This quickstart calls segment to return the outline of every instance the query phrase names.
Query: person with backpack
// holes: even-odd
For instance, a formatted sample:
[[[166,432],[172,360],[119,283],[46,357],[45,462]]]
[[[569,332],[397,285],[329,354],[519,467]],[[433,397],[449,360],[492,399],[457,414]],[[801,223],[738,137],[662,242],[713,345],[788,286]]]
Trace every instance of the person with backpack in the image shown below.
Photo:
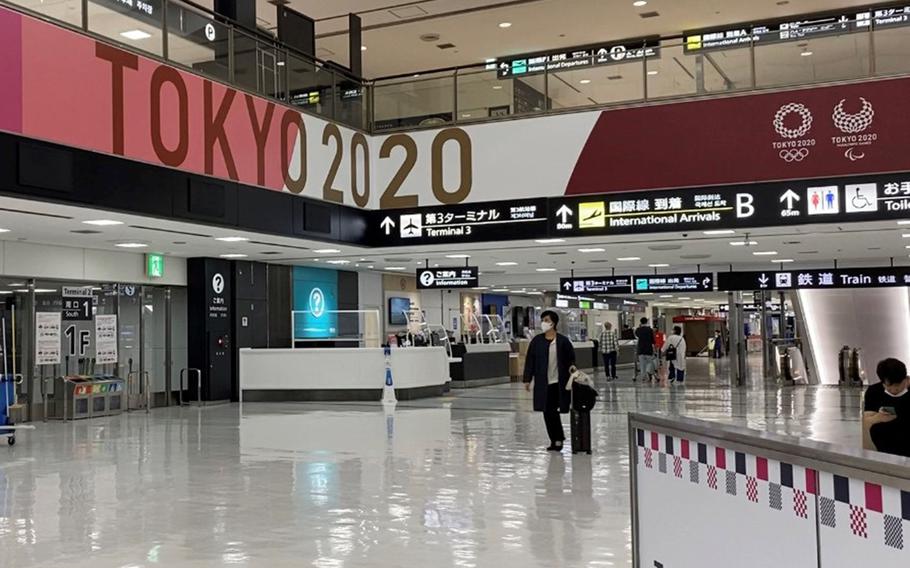
[[[648,318],[642,317],[640,321],[640,325],[635,331],[635,335],[637,339],[637,352],[639,364],[639,373],[643,381],[655,382],[657,378],[655,362],[655,341],[654,330],[648,324]],[[633,377],[633,382],[637,379]]]
[[[686,361],[686,341],[682,333],[681,327],[677,325],[673,327],[673,334],[667,338],[662,349],[663,354],[669,366],[668,381],[683,383],[685,379]]]

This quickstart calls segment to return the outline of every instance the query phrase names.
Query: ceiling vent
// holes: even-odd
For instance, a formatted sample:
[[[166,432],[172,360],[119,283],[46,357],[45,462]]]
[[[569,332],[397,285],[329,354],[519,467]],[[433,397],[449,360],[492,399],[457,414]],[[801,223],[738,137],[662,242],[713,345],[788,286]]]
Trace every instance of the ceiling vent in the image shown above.
[[[277,251],[265,251],[259,254],[266,255],[280,255],[281,253]]]
[[[691,254],[689,255],[680,255],[679,259],[694,260],[702,260],[711,258],[711,254]]]
[[[43,217],[70,220],[74,217],[69,216],[46,213],[37,212],[17,209],[9,208],[0,208],[0,211],[14,213]]]
[[[456,48],[455,44],[449,43],[441,43],[436,45],[436,47],[442,50],[446,50]]]
[[[550,252],[546,253],[549,255],[556,256],[566,255],[568,253],[564,251],[558,251],[556,252]]]
[[[610,75],[612,76],[607,76],[607,79],[613,81],[617,80],[621,80],[623,78],[622,75]]]
[[[651,11],[647,12],[641,12],[639,15],[641,18],[646,19],[659,17],[660,14],[656,11]]]
[[[70,232],[74,234],[90,235],[91,234],[100,234],[103,232],[102,231],[87,229],[82,229],[78,230],[71,230]]]
[[[436,33],[429,33],[419,36],[420,40],[425,42],[434,43],[440,40],[440,35]]]
[[[424,16],[429,14],[428,12],[419,6],[403,6],[405,7],[396,8],[388,10],[388,12],[397,18],[402,19],[409,19]]]
[[[648,250],[655,251],[669,251],[682,249],[682,245],[672,244],[667,244],[665,245],[654,245],[648,246]]]
[[[213,236],[204,234],[191,232],[167,229],[137,225],[130,225],[130,228],[174,234],[207,238],[213,238]]]

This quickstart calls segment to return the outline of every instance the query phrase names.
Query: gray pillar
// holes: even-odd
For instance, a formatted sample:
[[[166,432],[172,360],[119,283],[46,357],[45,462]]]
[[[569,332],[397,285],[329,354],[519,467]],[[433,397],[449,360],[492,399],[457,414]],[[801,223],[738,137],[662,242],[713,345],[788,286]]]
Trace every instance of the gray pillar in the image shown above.
[[[702,94],[706,92],[705,85],[704,65],[705,61],[704,55],[699,54],[695,58],[695,72],[696,94]]]

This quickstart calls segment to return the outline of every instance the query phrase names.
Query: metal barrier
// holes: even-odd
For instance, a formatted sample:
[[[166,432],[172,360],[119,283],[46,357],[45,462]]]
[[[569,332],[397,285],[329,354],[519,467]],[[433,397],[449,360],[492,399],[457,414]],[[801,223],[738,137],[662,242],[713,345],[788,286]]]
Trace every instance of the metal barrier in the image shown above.
[[[197,378],[197,404],[201,405],[202,403],[201,395],[202,387],[202,373],[201,369],[195,368],[183,368],[180,372],[180,388],[178,392],[178,403],[180,406],[184,406],[183,396],[184,388],[184,378],[190,373],[195,374]]]

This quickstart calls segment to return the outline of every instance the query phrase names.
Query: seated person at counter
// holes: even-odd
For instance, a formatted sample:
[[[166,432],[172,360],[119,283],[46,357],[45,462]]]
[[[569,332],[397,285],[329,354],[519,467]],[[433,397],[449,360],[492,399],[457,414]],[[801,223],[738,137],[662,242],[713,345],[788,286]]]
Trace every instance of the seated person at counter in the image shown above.
[[[881,382],[868,387],[864,396],[863,427],[870,434],[864,446],[870,441],[878,451],[910,457],[910,393],[908,389],[910,382],[905,364],[898,359],[888,358],[879,362],[875,371]]]
[[[551,444],[546,450],[551,451],[562,451],[565,436],[560,413],[569,413],[571,401],[571,392],[566,389],[572,369],[575,364],[575,351],[571,341],[566,337],[555,330],[560,318],[557,313],[548,310],[541,313],[541,334],[536,335],[530,342],[527,353],[523,380],[526,390],[530,391],[533,382],[533,407],[535,411],[542,412]]]

